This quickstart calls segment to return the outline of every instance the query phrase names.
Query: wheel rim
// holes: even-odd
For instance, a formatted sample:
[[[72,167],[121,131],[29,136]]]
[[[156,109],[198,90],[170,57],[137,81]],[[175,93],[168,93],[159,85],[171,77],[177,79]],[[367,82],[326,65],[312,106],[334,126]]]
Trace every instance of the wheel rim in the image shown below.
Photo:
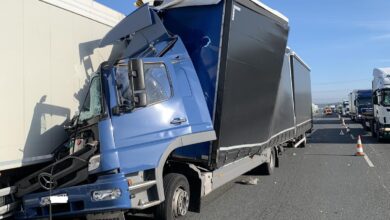
[[[172,207],[174,216],[177,217],[183,216],[187,213],[189,205],[189,196],[187,192],[182,187],[178,187],[175,191],[173,196]]]

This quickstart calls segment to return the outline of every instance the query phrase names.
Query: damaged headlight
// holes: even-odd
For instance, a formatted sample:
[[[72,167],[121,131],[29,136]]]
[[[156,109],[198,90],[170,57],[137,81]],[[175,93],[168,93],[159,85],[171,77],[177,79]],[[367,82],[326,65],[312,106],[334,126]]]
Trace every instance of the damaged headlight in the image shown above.
[[[99,169],[100,163],[100,155],[96,155],[92,157],[91,157],[88,164],[88,171],[90,172],[96,170],[98,167]]]

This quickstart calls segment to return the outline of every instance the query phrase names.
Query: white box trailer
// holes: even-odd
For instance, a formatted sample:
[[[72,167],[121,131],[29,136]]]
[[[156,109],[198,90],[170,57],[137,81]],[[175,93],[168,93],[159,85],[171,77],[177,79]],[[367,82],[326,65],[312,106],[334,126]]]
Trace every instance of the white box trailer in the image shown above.
[[[92,0],[2,0],[0,10],[0,24],[2,31],[0,38],[0,62],[1,66],[0,79],[0,94],[2,105],[0,112],[0,189],[13,182],[12,176],[26,166],[44,162],[51,159],[51,153],[55,147],[61,144],[66,137],[63,127],[64,123],[71,118],[78,109],[80,100],[84,95],[85,87],[90,75],[96,70],[101,63],[107,59],[111,52],[111,48],[97,49],[101,38],[124,17],[121,13],[112,10]],[[10,207],[3,207],[6,199],[1,196],[9,193],[9,189],[0,190],[0,216],[6,213]]]

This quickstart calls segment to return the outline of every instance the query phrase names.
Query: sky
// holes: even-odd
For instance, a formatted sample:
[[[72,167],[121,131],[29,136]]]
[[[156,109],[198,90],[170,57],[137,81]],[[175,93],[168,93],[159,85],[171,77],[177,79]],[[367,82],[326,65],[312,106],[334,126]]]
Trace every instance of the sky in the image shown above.
[[[347,99],[348,93],[354,89],[371,89],[372,73],[374,67],[390,67],[390,0],[324,0],[320,1],[306,0],[261,0],[265,4],[287,16],[290,22],[290,29],[288,45],[311,67],[311,74],[313,102],[319,104],[337,102]],[[127,15],[134,10],[133,0],[96,0],[99,2]]]

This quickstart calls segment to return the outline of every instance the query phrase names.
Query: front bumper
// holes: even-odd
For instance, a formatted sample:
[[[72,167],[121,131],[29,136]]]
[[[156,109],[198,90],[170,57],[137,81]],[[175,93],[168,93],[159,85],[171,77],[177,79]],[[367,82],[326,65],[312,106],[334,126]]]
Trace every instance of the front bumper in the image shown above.
[[[87,214],[96,213],[119,210],[131,209],[130,198],[130,194],[128,190],[128,182],[123,174],[111,174],[113,175],[101,176],[95,183],[91,184],[83,185],[66,188],[52,190],[51,195],[55,195],[66,194],[68,197],[68,202],[65,204],[52,204],[52,217],[83,216]],[[29,194],[23,197],[23,210],[16,215],[16,219],[27,219],[44,218],[49,217],[49,206],[40,206],[41,198],[49,196],[49,191],[33,194]],[[121,196],[115,200],[97,201],[92,201],[92,192],[98,190],[115,189],[121,189]]]
[[[389,139],[390,139],[390,126],[388,125],[380,125],[379,132],[379,134],[378,134],[380,138]]]

